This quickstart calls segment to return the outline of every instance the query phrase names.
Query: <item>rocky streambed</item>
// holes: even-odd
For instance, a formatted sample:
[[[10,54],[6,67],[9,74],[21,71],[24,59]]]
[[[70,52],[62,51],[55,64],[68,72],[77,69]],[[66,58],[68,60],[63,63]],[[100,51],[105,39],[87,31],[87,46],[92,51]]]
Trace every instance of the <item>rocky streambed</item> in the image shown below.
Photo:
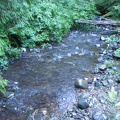
[[[73,31],[66,35],[60,44],[47,45],[45,48],[37,47],[21,54],[20,60],[14,61],[14,64],[10,64],[8,71],[4,71],[4,77],[9,80],[9,84],[7,88],[7,92],[1,97],[0,104],[0,120],[106,120],[110,119],[120,120],[120,93],[119,74],[117,77],[116,74],[120,67],[119,59],[113,58],[113,49],[117,48],[119,44],[107,43],[104,41],[107,35],[101,36],[100,32],[108,29],[112,29],[112,27],[99,27],[93,30],[87,31]]]

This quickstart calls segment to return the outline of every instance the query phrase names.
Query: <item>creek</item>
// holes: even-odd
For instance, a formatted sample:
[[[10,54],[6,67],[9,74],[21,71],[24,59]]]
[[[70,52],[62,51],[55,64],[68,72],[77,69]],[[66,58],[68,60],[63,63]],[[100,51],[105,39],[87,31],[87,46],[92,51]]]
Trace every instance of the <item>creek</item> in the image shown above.
[[[20,58],[12,64],[9,65],[9,69],[6,71],[4,71],[4,75],[5,79],[9,80],[9,84],[16,84],[15,90],[8,90],[14,93],[13,97],[7,99],[3,99],[0,103],[1,106],[5,105],[4,109],[0,109],[1,113],[0,116],[0,120],[31,120],[33,119],[28,117],[37,111],[40,111],[36,119],[42,120],[46,120],[50,119],[53,120],[57,120],[63,117],[65,113],[73,107],[76,102],[77,95],[76,90],[74,85],[74,81],[78,78],[89,78],[93,77],[92,71],[97,63],[97,60],[99,56],[99,52],[101,48],[105,46],[100,39],[100,34],[95,31],[72,31],[66,35],[63,39],[61,43],[57,44],[49,45],[45,48],[37,47],[26,52],[22,54]],[[101,45],[99,48],[99,43]]]

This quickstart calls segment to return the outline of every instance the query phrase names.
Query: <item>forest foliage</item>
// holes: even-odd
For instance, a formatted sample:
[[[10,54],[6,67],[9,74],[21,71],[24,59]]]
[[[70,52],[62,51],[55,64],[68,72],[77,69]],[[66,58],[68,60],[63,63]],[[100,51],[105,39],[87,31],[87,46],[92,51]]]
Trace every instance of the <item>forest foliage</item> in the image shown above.
[[[0,66],[6,69],[8,64],[7,59],[9,58],[6,56],[14,56],[14,57],[19,54],[20,51],[21,53],[20,47],[31,48],[39,44],[51,42],[60,42],[62,38],[70,29],[74,24],[75,26],[75,21],[79,19],[93,19],[96,13],[97,13],[96,10],[95,5],[93,0],[86,1],[80,0],[64,0],[60,1],[54,0],[33,0],[35,1],[29,0],[1,0],[0,3],[0,55]]]
[[[32,48],[36,46],[36,45],[40,45],[44,43],[55,42],[60,42],[63,36],[69,31],[72,26],[77,27],[76,20],[83,19],[94,19],[95,15],[99,13],[98,10],[103,14],[105,14],[105,16],[110,16],[114,18],[120,18],[120,9],[119,0],[109,0],[111,1],[103,0],[64,0],[60,1],[56,0],[7,0],[1,0],[0,3],[0,67],[6,69],[7,69],[8,63],[8,57],[12,57],[11,56],[15,57],[19,56],[17,55],[22,52],[21,48]]]

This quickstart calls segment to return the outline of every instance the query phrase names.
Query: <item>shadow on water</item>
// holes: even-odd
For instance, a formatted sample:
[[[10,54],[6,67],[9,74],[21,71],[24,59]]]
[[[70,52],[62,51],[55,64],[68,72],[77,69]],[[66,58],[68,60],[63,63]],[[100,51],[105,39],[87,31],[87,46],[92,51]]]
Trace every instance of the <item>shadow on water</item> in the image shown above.
[[[26,115],[27,117],[30,112],[34,112],[36,110],[43,111],[45,115],[46,113],[48,118],[47,119],[51,116],[54,116],[59,118],[63,116],[66,111],[72,107],[76,100],[76,94],[74,86],[74,80],[78,78],[82,78],[86,77],[88,78],[92,76],[91,72],[95,65],[96,65],[99,51],[100,48],[96,47],[95,44],[97,44],[99,38],[94,32],[94,34],[89,32],[87,33],[77,31],[73,31],[66,37],[63,40],[59,45],[48,46],[46,49],[36,48],[29,52],[25,53],[24,52],[24,57],[15,62],[14,65],[10,65],[8,70],[4,72],[4,77],[10,81],[10,82],[13,81],[18,82],[18,88],[15,92],[15,94],[13,98],[6,100],[8,101],[3,101],[6,106],[9,105],[9,106],[13,105],[17,108],[18,114],[14,115],[9,110],[5,110],[4,113],[6,116],[6,120],[22,120],[26,119]]]

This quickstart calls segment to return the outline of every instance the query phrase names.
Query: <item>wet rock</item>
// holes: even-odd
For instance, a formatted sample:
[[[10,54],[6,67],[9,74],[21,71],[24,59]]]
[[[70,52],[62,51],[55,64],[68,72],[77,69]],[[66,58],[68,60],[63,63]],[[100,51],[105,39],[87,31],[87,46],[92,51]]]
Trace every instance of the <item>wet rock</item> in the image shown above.
[[[100,44],[96,44],[96,47],[100,47]]]
[[[17,106],[12,105],[8,105],[4,107],[10,112],[15,114],[18,113],[18,109]]]
[[[105,103],[105,100],[102,98],[101,97],[99,101],[103,104]]]
[[[120,90],[118,90],[118,96],[120,99]]]
[[[70,57],[73,55],[71,53],[67,53],[67,56]]]
[[[114,57],[118,59],[120,59],[120,56],[119,56],[115,54],[113,54],[113,58]]]
[[[100,83],[97,81],[95,81],[94,84],[95,87],[100,87]]]
[[[87,98],[83,95],[81,95],[80,97],[79,95],[78,102],[77,104],[80,109],[86,109],[90,106],[89,105]]]
[[[117,82],[120,83],[120,76],[117,76]]]
[[[118,114],[115,116],[115,120],[120,120],[120,114]]]
[[[77,88],[86,89],[88,88],[88,80],[81,79],[77,79],[75,82],[75,85]]]
[[[119,103],[115,103],[117,104],[114,106],[119,107],[120,107],[120,102],[117,102]]]
[[[107,67],[105,64],[102,64],[98,66],[99,70],[104,71],[108,68]]]
[[[106,38],[103,36],[102,37],[101,35],[100,40],[105,41]]]
[[[82,118],[83,116],[80,114],[75,115],[77,116],[73,116],[74,119],[72,120],[78,119],[78,120]]]
[[[91,107],[95,105],[98,105],[99,103],[99,102],[96,97],[92,97],[90,100],[90,102],[89,106]]]
[[[74,49],[79,50],[79,47],[78,46]]]
[[[23,52],[26,52],[27,51],[26,48],[21,48]]]
[[[106,55],[107,51],[105,50],[104,49],[103,54]]]
[[[107,86],[108,84],[109,83],[105,80],[103,81],[101,81],[103,85],[103,86]]]
[[[93,83],[93,79],[89,79],[88,82],[88,84],[92,84]]]
[[[114,82],[113,80],[109,79],[108,78],[108,83],[111,84],[115,83]]]
[[[108,115],[109,120],[115,120],[115,114],[110,113],[112,114]]]
[[[9,82],[7,87],[5,88],[9,91],[14,91],[19,89],[18,84],[18,82]]]
[[[9,99],[14,97],[14,92],[5,91],[7,92],[4,93],[4,97],[8,99]]]
[[[107,116],[104,115],[106,114],[104,114],[100,111],[95,111],[92,116],[93,120],[107,120]]]
[[[96,67],[93,71],[92,69],[92,73],[95,74],[99,73],[98,67]]]
[[[104,61],[103,57],[99,57],[98,60],[98,62],[103,62]]]
[[[113,70],[117,70],[117,67],[113,66],[115,67],[112,67]]]

